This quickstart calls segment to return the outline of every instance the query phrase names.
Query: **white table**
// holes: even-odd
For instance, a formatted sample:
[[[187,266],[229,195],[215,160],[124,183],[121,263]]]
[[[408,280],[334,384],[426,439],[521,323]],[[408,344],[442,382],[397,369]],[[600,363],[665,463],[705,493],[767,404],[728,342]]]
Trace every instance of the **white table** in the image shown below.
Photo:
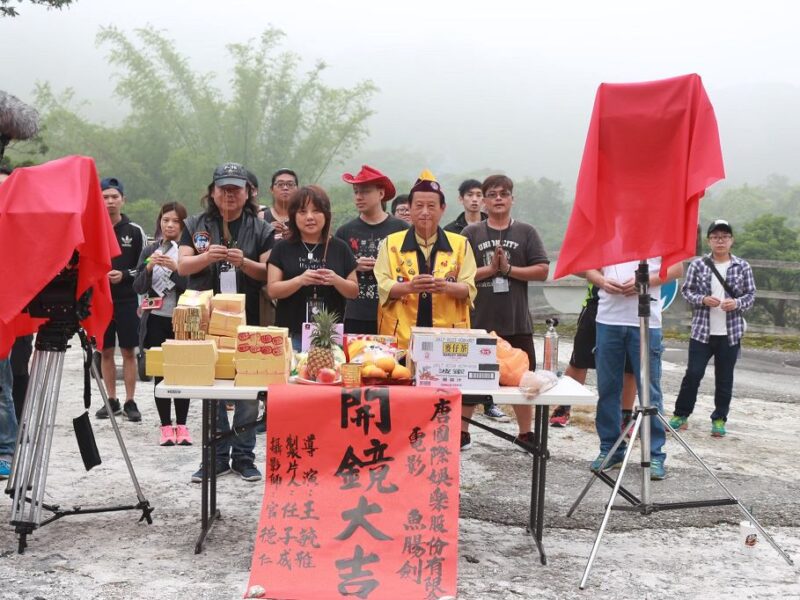
[[[502,387],[496,390],[461,389],[462,396],[491,396],[496,404],[519,405],[530,405],[535,407],[533,444],[522,442],[512,435],[474,420],[463,418],[476,426],[488,431],[525,449],[533,456],[530,512],[528,528],[537,546],[542,564],[546,564],[546,557],[542,543],[543,523],[546,476],[546,462],[549,458],[548,447],[549,405],[596,405],[597,395],[570,377],[563,376],[555,387],[534,398],[528,398],[515,387]],[[217,410],[219,401],[266,401],[268,392],[267,387],[235,387],[231,380],[216,380],[212,386],[173,385],[162,382],[156,386],[156,396],[161,397],[203,399],[202,420],[202,467],[203,475],[201,495],[201,532],[196,543],[195,552],[200,553],[211,525],[221,515],[216,505],[216,471],[214,467],[216,458],[216,446],[221,438],[217,434]],[[258,424],[254,422],[230,431],[229,436]]]

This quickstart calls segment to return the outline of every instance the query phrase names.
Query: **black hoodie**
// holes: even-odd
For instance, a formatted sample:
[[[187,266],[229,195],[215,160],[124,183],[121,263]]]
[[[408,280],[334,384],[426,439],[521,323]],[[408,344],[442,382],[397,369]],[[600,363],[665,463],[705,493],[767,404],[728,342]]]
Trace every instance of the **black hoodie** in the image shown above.
[[[112,298],[114,302],[130,301],[137,302],[138,298],[133,288],[133,282],[136,275],[139,257],[146,244],[146,234],[140,226],[132,222],[126,215],[122,214],[121,219],[113,228],[122,254],[112,259],[112,270],[118,270],[122,272],[122,280],[117,284],[111,284]]]

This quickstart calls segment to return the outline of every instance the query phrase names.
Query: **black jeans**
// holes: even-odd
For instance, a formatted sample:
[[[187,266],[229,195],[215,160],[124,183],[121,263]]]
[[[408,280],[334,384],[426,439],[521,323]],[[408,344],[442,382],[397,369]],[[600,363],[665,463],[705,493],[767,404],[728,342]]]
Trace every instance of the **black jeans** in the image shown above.
[[[681,384],[674,411],[674,415],[687,417],[692,414],[696,402],[698,389],[710,359],[714,357],[715,385],[715,409],[711,416],[711,420],[720,419],[727,420],[732,394],[734,375],[734,370],[740,351],[740,343],[730,347],[726,334],[719,336],[710,336],[708,344],[690,339],[687,369]]]

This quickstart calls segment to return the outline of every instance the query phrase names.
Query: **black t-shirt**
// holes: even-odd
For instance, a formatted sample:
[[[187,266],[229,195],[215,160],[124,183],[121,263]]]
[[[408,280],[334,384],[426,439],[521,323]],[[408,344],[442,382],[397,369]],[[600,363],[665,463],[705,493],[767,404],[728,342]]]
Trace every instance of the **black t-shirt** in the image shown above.
[[[356,260],[349,248],[343,241],[333,237],[329,242],[325,264],[321,263],[325,250],[324,244],[310,245],[297,241],[281,240],[276,243],[270,255],[268,263],[282,269],[284,281],[297,277],[308,269],[329,268],[345,279],[356,269]],[[276,326],[287,327],[293,333],[299,333],[302,329],[302,324],[307,321],[307,306],[313,305],[315,297],[328,310],[337,312],[341,320],[345,309],[345,298],[332,286],[305,286],[287,298],[277,300],[276,315]]]
[[[477,293],[471,318],[472,327],[495,331],[499,335],[519,335],[532,333],[532,326],[528,302],[528,282],[510,277],[508,281],[508,292],[494,293],[493,278],[476,281]],[[496,247],[501,244],[511,267],[522,267],[540,264],[550,264],[538,233],[531,225],[512,220],[511,225],[503,231],[496,230],[488,226],[488,221],[470,225],[464,229],[462,234],[466,237],[471,245],[479,268],[490,264]]]
[[[335,235],[346,243],[356,258],[363,257],[377,258],[380,242],[391,233],[408,229],[409,224],[390,215],[379,224],[367,224],[359,216],[339,227]],[[378,290],[377,281],[372,271],[357,272],[359,288],[359,295],[357,299],[347,300],[346,313],[346,318],[360,320],[377,321],[378,297]]]

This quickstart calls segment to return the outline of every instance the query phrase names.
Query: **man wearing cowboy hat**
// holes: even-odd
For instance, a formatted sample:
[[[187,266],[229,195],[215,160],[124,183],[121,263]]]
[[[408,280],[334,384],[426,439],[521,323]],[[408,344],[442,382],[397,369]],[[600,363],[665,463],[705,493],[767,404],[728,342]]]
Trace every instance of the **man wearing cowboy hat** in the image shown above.
[[[476,265],[472,249],[464,236],[443,230],[438,226],[445,211],[445,198],[440,186],[431,173],[425,169],[409,193],[412,228],[389,235],[380,246],[374,271],[378,284],[379,299],[378,314],[378,333],[397,336],[400,348],[408,348],[411,326],[423,326],[469,328],[470,319],[469,312],[476,293],[475,281]]]
[[[357,275],[359,287],[358,298],[347,301],[344,319],[344,330],[348,333],[360,333],[373,334],[377,333],[378,287],[373,271],[380,243],[389,234],[407,229],[409,224],[388,214],[385,210],[386,203],[395,196],[395,188],[389,178],[376,169],[365,164],[356,175],[345,173],[342,177],[343,181],[353,186],[354,202],[359,215],[336,230],[336,237],[346,242],[357,259]]]

